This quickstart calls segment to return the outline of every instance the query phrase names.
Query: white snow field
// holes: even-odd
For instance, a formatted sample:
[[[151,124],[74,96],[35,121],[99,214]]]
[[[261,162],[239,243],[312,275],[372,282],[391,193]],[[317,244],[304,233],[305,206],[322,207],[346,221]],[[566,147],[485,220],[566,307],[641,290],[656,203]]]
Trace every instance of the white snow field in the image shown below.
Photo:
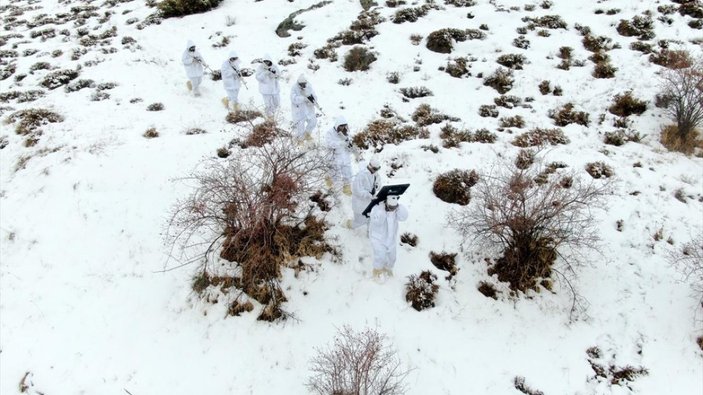
[[[703,158],[668,151],[659,141],[661,127],[672,122],[654,102],[663,68],[629,47],[637,38],[618,35],[616,25],[646,11],[653,15],[655,37],[647,42],[670,40],[670,48],[687,50],[700,57],[703,31],[687,26],[694,18],[675,12],[664,16],[656,7],[677,4],[664,0],[557,0],[546,10],[539,1],[479,0],[470,8],[443,4],[415,22],[396,24],[390,20],[397,9],[425,4],[420,1],[393,8],[382,1],[375,7],[386,20],[375,27],[379,33],[365,44],[379,56],[368,71],[346,72],[342,65],[348,44],[337,49],[339,60],[316,59],[312,52],[351,24],[362,10],[359,0],[338,0],[295,17],[306,26],[283,39],[273,31],[291,12],[314,5],[316,0],[226,0],[209,12],[140,25],[155,10],[142,1],[5,0],[1,3],[0,92],[40,90],[45,94],[32,102],[6,96],[0,104],[2,120],[19,109],[46,108],[63,116],[63,122],[44,124],[34,146],[14,131],[18,123],[0,123],[0,289],[0,394],[308,394],[309,360],[346,324],[359,331],[370,326],[387,335],[407,369],[407,394],[521,394],[513,383],[516,376],[543,394],[611,394],[694,395],[703,393],[703,352],[695,342],[702,334],[700,295],[668,259],[671,253],[703,232]],[[299,41],[307,45],[286,69],[290,80],[282,84],[280,117],[290,120],[289,85],[304,72],[319,95],[323,111],[315,137],[319,140],[338,113],[347,117],[353,134],[362,131],[386,103],[407,119],[422,102],[461,120],[454,126],[494,131],[498,138],[494,144],[463,143],[457,148],[441,148],[440,124],[430,125],[430,137],[387,146],[378,155],[388,173],[392,160],[403,165],[393,177],[412,183],[401,201],[411,212],[399,231],[417,234],[418,246],[399,245],[395,276],[380,284],[371,280],[371,248],[364,233],[341,226],[352,213],[347,196],[327,216],[329,239],[343,251],[343,262],[309,259],[317,269],[294,278],[292,269],[284,272],[282,281],[288,300],[283,307],[298,319],[270,323],[256,320],[260,306],[238,317],[227,316],[225,299],[215,305],[200,299],[190,286],[198,264],[178,268],[163,237],[173,204],[193,190],[180,180],[244,130],[225,121],[222,84],[205,77],[200,98],[188,93],[181,57],[188,39],[193,39],[209,65],[217,69],[231,49],[237,51],[245,65],[269,52],[276,59],[288,59],[287,46]],[[464,242],[446,223],[447,214],[458,206],[440,201],[431,190],[438,174],[459,167],[484,174],[514,158],[520,149],[510,143],[517,134],[535,127],[554,128],[549,111],[570,102],[590,115],[589,127],[573,124],[563,128],[571,143],[543,150],[545,161],[561,161],[588,180],[585,164],[601,160],[613,168],[612,187],[605,209],[595,212],[601,239],[600,252],[582,251],[572,282],[587,303],[586,313],[570,317],[571,295],[565,283],[555,278],[554,293],[544,290],[510,298],[507,285],[488,275],[484,257],[498,257]],[[480,117],[477,109],[500,95],[476,76],[497,70],[497,56],[512,53],[526,55],[524,69],[514,71],[515,83],[507,95],[535,98],[530,108],[500,109],[500,117],[522,115],[527,125],[498,132],[500,118]],[[645,113],[631,118],[632,128],[646,137],[618,147],[602,143],[617,117],[607,112],[614,96],[629,90],[649,103]],[[616,70],[614,79],[596,79],[576,23],[612,39],[620,47],[607,51]],[[406,277],[426,269],[438,273],[440,287],[435,308],[417,312],[405,300]],[[444,27],[476,29],[487,24],[486,39],[457,42],[451,55],[433,52],[425,47],[427,34]],[[72,93],[39,85],[49,72],[80,67],[79,79],[117,83],[113,89],[85,88]],[[595,345],[603,351],[601,365],[644,367],[649,373],[617,385],[596,376],[585,351]],[[561,15],[568,28],[549,30],[549,38],[528,30],[529,49],[512,46],[524,16]],[[428,260],[430,251],[458,253],[459,272],[451,284]],[[471,76],[457,79],[438,69],[457,56],[472,56]],[[557,54],[564,45],[586,65],[561,71]],[[254,76],[240,92],[241,102],[262,107]],[[434,95],[403,102],[399,87],[428,87]],[[480,281],[491,281],[502,293],[496,301],[476,291]],[[543,79],[563,88],[563,96],[541,95],[537,87]],[[93,17],[60,21],[84,6],[97,6]],[[82,38],[114,28],[117,35],[92,45]],[[41,13],[59,22],[30,27]],[[389,72],[399,72],[400,84],[385,81]],[[163,103],[164,111],[146,111],[148,104]],[[159,138],[142,137],[151,126],[159,132]],[[232,36],[226,47],[212,47],[225,36]],[[185,132],[197,126],[207,133],[188,136]],[[413,33],[425,37],[417,46],[409,40]],[[420,147],[432,144],[440,147],[437,155]],[[686,198],[684,203],[673,196],[679,188]],[[110,95],[103,100],[92,100],[99,91]],[[87,52],[73,61],[74,49]],[[128,35],[137,43],[121,44]]]

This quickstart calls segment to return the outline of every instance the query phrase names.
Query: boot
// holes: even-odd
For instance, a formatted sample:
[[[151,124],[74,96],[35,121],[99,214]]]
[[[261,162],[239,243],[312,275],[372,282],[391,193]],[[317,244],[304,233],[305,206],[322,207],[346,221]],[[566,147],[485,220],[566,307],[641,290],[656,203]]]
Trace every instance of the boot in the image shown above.
[[[345,195],[350,196],[352,195],[352,192],[350,184],[344,184],[343,188],[342,190]]]
[[[304,138],[305,141],[308,142],[312,142],[313,140],[313,139],[310,133],[308,132],[306,132]]]
[[[222,99],[222,103],[226,109],[227,107],[228,111],[230,109],[229,104],[229,99],[227,97],[223,97]]]
[[[382,269],[373,269],[372,271],[372,275],[374,279],[380,279],[382,276],[384,272],[384,270]]]
[[[188,83],[186,83],[188,91],[192,91],[192,83],[189,79],[189,81],[186,82]]]
[[[383,268],[385,269],[381,269],[390,277],[394,276],[393,275],[393,272],[392,268]]]
[[[327,176],[325,179],[325,184],[327,187],[328,188],[332,188],[333,186],[333,181],[331,177]]]
[[[353,221],[351,219],[347,219],[345,223],[345,227],[349,229],[353,229]]]
[[[234,112],[239,112],[240,110],[240,104],[238,103],[234,103]]]

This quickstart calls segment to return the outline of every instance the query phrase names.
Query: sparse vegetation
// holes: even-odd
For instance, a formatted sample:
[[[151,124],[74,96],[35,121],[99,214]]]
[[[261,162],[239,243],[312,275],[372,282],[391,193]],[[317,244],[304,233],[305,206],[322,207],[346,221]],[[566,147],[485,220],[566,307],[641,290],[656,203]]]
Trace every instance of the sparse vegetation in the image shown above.
[[[549,111],[549,117],[554,120],[555,125],[560,126],[566,126],[573,123],[585,126],[589,126],[589,114],[581,111],[574,111],[574,105],[571,103],[566,103],[562,108]]]
[[[451,53],[454,47],[454,42],[462,42],[467,40],[482,39],[486,37],[485,33],[480,30],[474,29],[466,29],[464,30],[452,28],[439,29],[441,30],[434,31],[427,36],[426,47],[433,52],[442,53]]]
[[[144,137],[148,139],[160,137],[158,131],[154,128],[153,127],[148,129],[144,132],[143,137]]]
[[[354,145],[362,149],[374,148],[379,153],[386,144],[399,144],[403,141],[429,137],[429,133],[427,129],[418,127],[414,125],[404,125],[398,121],[386,119],[379,119],[369,123],[363,131],[358,133],[353,137],[352,141]]]
[[[487,297],[497,300],[498,298],[499,291],[496,289],[494,285],[485,281],[481,281],[478,286],[477,288],[480,293]]]
[[[150,104],[149,104],[146,109],[148,111],[163,111],[165,108],[163,104],[159,102],[154,103]]]
[[[51,90],[55,89],[63,85],[67,85],[71,81],[78,77],[79,73],[77,70],[65,69],[49,73],[42,79],[41,84],[44,87]]]
[[[692,150],[698,137],[698,128],[703,122],[703,59],[699,59],[689,67],[668,70],[662,75],[660,98],[659,103],[665,108],[669,116],[676,122],[675,133],[669,128],[665,128],[662,134],[662,142],[667,146],[674,149]]]
[[[517,70],[522,70],[525,63],[527,59],[524,55],[520,54],[505,54],[498,57],[497,63],[510,69]]]
[[[623,117],[626,117],[635,114],[635,115],[640,115],[647,110],[647,103],[633,96],[632,91],[628,91],[624,93],[616,95],[613,100],[613,104],[608,109],[610,113]]]
[[[494,73],[484,79],[483,85],[492,87],[501,94],[505,94],[507,92],[512,89],[514,81],[513,73],[510,69],[498,68]]]
[[[400,240],[401,244],[406,244],[410,246],[415,247],[418,245],[418,236],[414,234],[405,232],[401,235]]]
[[[41,127],[50,123],[59,123],[64,121],[64,117],[57,113],[47,109],[39,108],[30,109],[17,111],[9,115],[6,120],[6,123],[17,123],[15,131],[18,135],[26,135],[38,133]]]
[[[420,127],[440,123],[444,121],[459,121],[458,118],[449,116],[441,113],[437,110],[431,107],[427,104],[421,104],[415,111],[410,118]]]
[[[365,71],[369,69],[371,64],[377,60],[376,54],[361,46],[356,46],[349,51],[346,55],[344,61],[344,69],[349,72],[356,71]]]
[[[429,271],[424,271],[417,275],[412,275],[408,277],[408,281],[405,286],[406,294],[406,301],[410,303],[413,308],[418,311],[421,311],[435,306],[434,300],[439,289],[439,286],[434,282],[437,280],[437,276]]]
[[[604,178],[611,178],[614,174],[613,169],[602,161],[598,161],[596,162],[591,162],[586,165],[586,171],[589,175],[595,179]]]
[[[467,59],[463,57],[459,57],[452,60],[448,61],[444,71],[454,78],[461,78],[465,76],[472,76],[469,70],[470,66]]]
[[[438,253],[431,251],[429,255],[430,260],[434,267],[438,269],[450,273],[445,279],[449,280],[458,273],[458,268],[456,262],[457,253],[452,253],[442,252]]]
[[[497,118],[499,114],[499,112],[496,105],[481,105],[479,108],[479,115],[482,117],[488,117]]]
[[[401,88],[400,91],[403,96],[409,99],[420,98],[429,96],[433,96],[432,91],[427,88],[423,86],[418,87],[413,87]]]
[[[549,145],[568,144],[569,140],[564,134],[562,130],[557,128],[549,129],[536,128],[517,136],[512,143],[513,145],[524,148],[529,147],[537,147],[549,144]]]
[[[629,20],[620,20],[620,21],[616,29],[620,35],[630,37],[637,37],[641,40],[648,40],[654,38],[654,23],[650,16],[644,16],[638,15]]]
[[[479,177],[477,172],[467,170],[456,169],[440,174],[435,180],[433,184],[433,193],[441,200],[445,202],[464,206],[470,202],[471,198],[470,188],[474,186],[478,181]]]
[[[502,117],[500,120],[500,126],[506,128],[511,127],[522,128],[525,126],[525,122],[521,115],[517,115],[516,116],[506,117]]]
[[[214,8],[216,8],[222,0],[163,0],[158,3],[158,7],[161,12],[161,14],[164,18],[175,17],[207,12]]]

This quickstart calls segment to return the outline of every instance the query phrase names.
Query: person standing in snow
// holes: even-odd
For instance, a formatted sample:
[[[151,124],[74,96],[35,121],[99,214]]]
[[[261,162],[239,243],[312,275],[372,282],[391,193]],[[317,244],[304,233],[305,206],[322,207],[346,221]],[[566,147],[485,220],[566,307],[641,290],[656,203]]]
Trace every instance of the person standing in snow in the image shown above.
[[[301,74],[298,79],[296,84],[292,87],[290,96],[291,100],[293,131],[294,137],[300,140],[305,139],[311,139],[311,133],[317,125],[317,121],[315,109],[317,105],[317,98],[311,85],[307,80],[305,76]]]
[[[351,226],[353,228],[357,228],[368,223],[368,218],[361,214],[371,202],[379,188],[380,182],[376,173],[380,170],[381,165],[377,158],[373,157],[369,162],[368,165],[360,170],[353,179],[352,186],[352,198],[353,220]]]
[[[334,170],[334,184],[339,187],[341,183],[343,193],[347,195],[351,195],[351,149],[352,145],[350,140],[347,121],[343,116],[336,117],[334,126],[328,130],[326,137],[326,143],[329,150],[331,151]]]
[[[270,55],[266,54],[263,59],[256,72],[256,78],[259,82],[259,90],[263,98],[266,114],[270,117],[274,115],[280,105],[280,89],[279,85],[280,71],[277,66],[273,64],[273,61]]]
[[[399,197],[395,195],[389,195],[384,202],[373,207],[370,214],[369,237],[373,251],[373,274],[374,278],[378,278],[384,273],[389,276],[393,276],[393,269],[396,259],[396,247],[398,243],[398,221],[405,221],[408,217],[408,210],[404,205],[400,205],[398,201]]]
[[[227,94],[227,98],[223,99],[227,108],[235,111],[239,110],[238,96],[242,78],[239,58],[235,51],[231,51],[227,60],[224,61],[221,67],[221,75],[225,90]]]
[[[200,53],[196,50],[196,46],[192,40],[188,40],[186,49],[182,56],[182,62],[189,80],[188,85],[190,91],[191,89],[195,96],[200,96],[200,92],[199,87],[201,83],[204,71],[205,64]]]

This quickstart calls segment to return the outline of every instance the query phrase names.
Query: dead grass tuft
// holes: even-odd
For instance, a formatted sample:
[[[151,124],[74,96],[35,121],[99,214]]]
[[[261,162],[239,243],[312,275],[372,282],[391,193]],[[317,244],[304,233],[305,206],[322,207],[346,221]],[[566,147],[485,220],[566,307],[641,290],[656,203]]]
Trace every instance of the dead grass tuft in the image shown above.
[[[429,271],[424,271],[417,275],[413,275],[409,276],[405,287],[406,291],[406,301],[410,303],[413,308],[418,311],[421,311],[435,306],[434,300],[439,289],[438,285],[434,283],[437,279],[437,276]]]
[[[467,170],[456,169],[440,174],[435,180],[433,184],[433,193],[441,200],[448,203],[462,205],[467,205],[471,199],[470,188],[474,186],[479,180],[479,174],[474,170]]]

